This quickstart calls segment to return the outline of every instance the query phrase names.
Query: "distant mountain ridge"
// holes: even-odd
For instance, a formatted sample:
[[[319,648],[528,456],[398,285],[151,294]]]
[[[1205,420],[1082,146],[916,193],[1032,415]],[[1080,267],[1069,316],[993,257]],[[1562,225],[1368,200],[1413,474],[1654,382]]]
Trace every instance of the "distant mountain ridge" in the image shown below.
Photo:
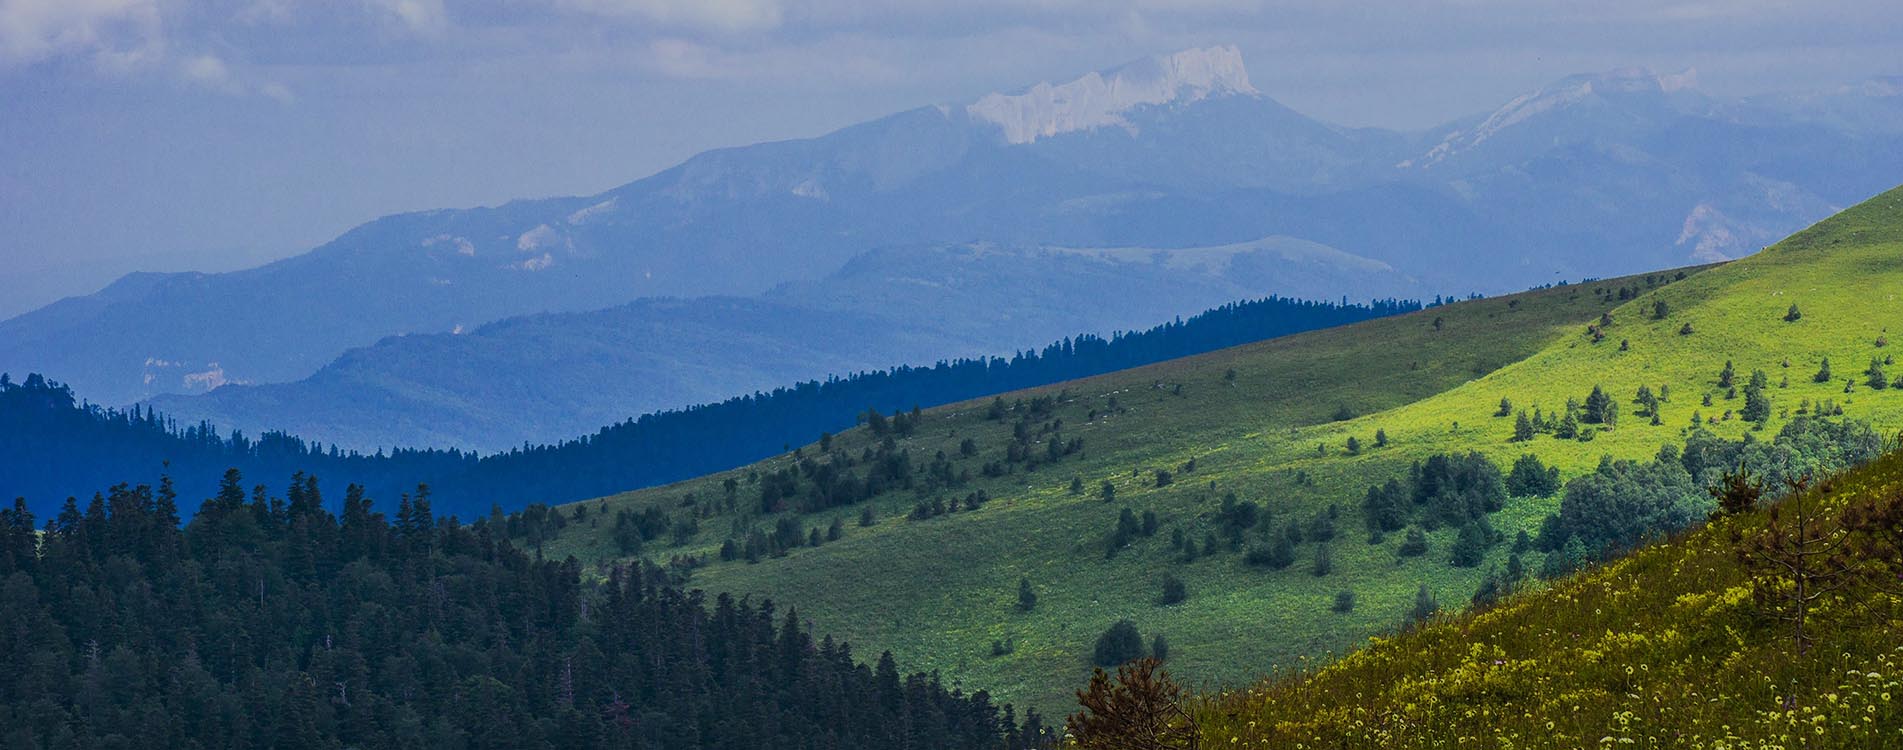
[[[1014,247],[1214,247],[1281,236],[1384,264],[1414,283],[1407,296],[1512,290],[1564,278],[1617,273],[1741,255],[1886,186],[1903,167],[1903,132],[1890,116],[1903,98],[1880,81],[1815,95],[1724,101],[1699,94],[1682,79],[1636,71],[1567,78],[1491,113],[1415,134],[1341,127],[1300,115],[1255,89],[1234,47],[1186,51],[959,105],[919,107],[814,138],[708,151],[662,172],[597,195],[511,202],[497,207],[410,213],[371,221],[306,254],[238,273],[135,275],[95,295],[69,299],[0,324],[0,370],[49,372],[109,404],[238,383],[285,383],[313,375],[345,351],[400,334],[447,333],[518,315],[597,310],[651,297],[755,296],[782,285],[815,283],[868,251],[988,241]],[[1270,267],[1247,295],[1324,296],[1295,268]],[[1001,353],[1011,342],[959,328],[957,315],[942,315],[950,338]],[[1074,318],[1064,330],[1108,330],[1107,321]],[[910,309],[877,311],[882,317],[918,317]],[[821,365],[838,372],[855,363],[835,358]]]
[[[823,280],[786,283],[756,298],[645,299],[601,310],[519,316],[464,331],[394,337],[348,352],[310,377],[292,383],[227,386],[199,396],[157,396],[148,404],[187,423],[204,421],[253,433],[274,428],[363,451],[394,447],[451,447],[487,452],[570,439],[615,420],[836,375],[1021,351],[1084,331],[1135,331],[1192,310],[1214,309],[1281,280],[1331,300],[1366,293],[1397,297],[1414,290],[1415,283],[1384,264],[1299,240],[1269,238],[1214,248],[1026,248],[984,243],[879,250],[860,255]]]

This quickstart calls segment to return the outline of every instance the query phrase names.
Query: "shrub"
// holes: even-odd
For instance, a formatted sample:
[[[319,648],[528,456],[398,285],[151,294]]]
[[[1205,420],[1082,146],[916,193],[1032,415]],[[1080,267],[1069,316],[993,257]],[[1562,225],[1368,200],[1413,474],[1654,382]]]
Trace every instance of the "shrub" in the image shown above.
[[[1424,555],[1428,552],[1428,542],[1424,531],[1420,527],[1416,526],[1408,529],[1405,539],[1396,552],[1403,557],[1414,557]]]
[[[1331,610],[1338,613],[1344,613],[1351,612],[1355,606],[1355,595],[1353,591],[1344,589],[1340,591],[1335,595]]]
[[[1163,579],[1161,601],[1162,605],[1173,605],[1183,602],[1187,597],[1186,586],[1180,578],[1173,574],[1166,574]]]
[[[1093,662],[1099,666],[1114,666],[1127,663],[1144,657],[1144,645],[1140,634],[1132,621],[1125,619],[1112,624],[1097,640],[1093,652]]]

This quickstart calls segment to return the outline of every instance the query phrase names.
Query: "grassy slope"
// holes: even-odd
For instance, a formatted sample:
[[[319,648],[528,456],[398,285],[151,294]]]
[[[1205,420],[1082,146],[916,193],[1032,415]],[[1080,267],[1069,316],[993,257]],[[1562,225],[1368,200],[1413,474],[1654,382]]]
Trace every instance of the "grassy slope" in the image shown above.
[[[1347,747],[1576,747],[1612,745],[1648,748],[1891,748],[1903,743],[1903,630],[1894,626],[1899,597],[1862,584],[1845,590],[1857,613],[1840,604],[1824,607],[1808,622],[1812,648],[1799,657],[1787,626],[1759,616],[1750,575],[1738,562],[1733,532],[1748,540],[1763,532],[1766,514],[1761,512],[1718,522],[1548,588],[1509,598],[1491,610],[1441,620],[1392,639],[1383,639],[1325,667],[1194,702],[1193,714],[1213,746],[1226,748]],[[1903,453],[1893,453],[1797,500],[1828,510],[1869,502],[1903,503]]]
[[[1311,333],[1035,391],[1071,394],[1057,413],[1086,451],[1055,466],[975,483],[997,499],[978,511],[918,522],[900,517],[919,498],[899,492],[874,501],[882,520],[870,530],[852,526],[849,508],[846,539],[754,565],[718,562],[696,573],[694,586],[766,595],[796,604],[821,630],[846,637],[864,652],[891,649],[907,664],[1050,711],[1066,709],[1096,634],[1122,616],[1170,639],[1172,670],[1193,683],[1225,686],[1353,644],[1394,624],[1422,582],[1448,601],[1464,600],[1483,571],[1445,565],[1452,530],[1437,531],[1428,557],[1396,561],[1397,534],[1378,547],[1366,544],[1357,503],[1366,487],[1435,452],[1479,449],[1503,463],[1532,450],[1575,476],[1605,456],[1648,457],[1663,443],[1680,441],[1694,410],[1713,417],[1741,402],[1698,406],[1726,359],[1736,360],[1741,380],[1754,368],[1767,369],[1774,384],[1788,371],[1791,385],[1771,392],[1780,413],[1803,399],[1835,398],[1851,416],[1903,427],[1903,392],[1842,394],[1842,379],[1861,373],[1887,323],[1903,324],[1903,249],[1896,244],[1903,193],[1891,192],[1757,256],[1659,286],[1623,305],[1593,291],[1643,283],[1643,278],[1590,283],[1456,305],[1330,331]],[[1340,503],[1343,513],[1330,576],[1310,576],[1306,544],[1296,565],[1279,573],[1246,567],[1234,552],[1182,565],[1169,548],[1173,526],[1203,539],[1222,493],[1262,502],[1280,520]],[[1510,444],[1511,420],[1491,417],[1501,397],[1552,411],[1598,384],[1625,402],[1640,384],[1672,387],[1660,428],[1628,414],[1619,429],[1588,444],[1544,438],[1529,444]],[[905,444],[922,459],[972,436],[984,451],[967,466],[1000,457],[1011,423],[984,421],[980,402],[927,411],[927,427]],[[598,501],[596,507],[678,506],[685,495],[717,497],[721,478],[741,478],[743,499],[753,495],[743,470]],[[1164,531],[1105,561],[1102,544],[1122,506],[1159,513]],[[608,559],[607,523],[572,527],[545,552]],[[1493,520],[1503,531],[1533,530],[1554,500],[1517,500]],[[657,556],[715,550],[734,524],[716,517],[684,548],[649,548]],[[1155,605],[1161,575],[1172,570],[1189,583],[1190,600],[1170,608]],[[1377,428],[1387,431],[1393,444],[1350,458],[1340,448],[1351,435],[1368,444]],[[1017,578],[1028,576],[1041,596],[1035,612],[1013,611]],[[1153,488],[1152,469],[1178,468],[1193,456],[1198,469],[1167,488]],[[1591,344],[1584,326],[1609,309],[1616,319],[1606,342]],[[1330,600],[1341,589],[1354,589],[1360,604],[1351,614],[1329,612]],[[1814,385],[1810,376],[1828,353],[1840,380]],[[1101,504],[1093,490],[1104,479],[1117,483],[1119,501]],[[1648,320],[1655,296],[1667,299],[1673,311],[1665,321]],[[1126,411],[1086,423],[1089,409],[1106,410],[1113,396]],[[871,440],[857,430],[839,442],[855,454]],[[1713,426],[1722,436],[1739,437],[1747,427],[1735,420]],[[1015,654],[990,656],[992,640],[1015,640]],[[1340,423],[1327,420],[1342,405],[1366,416]],[[1065,491],[1074,475],[1093,489],[1081,498]],[[1780,320],[1792,301],[1803,306],[1803,321]],[[805,523],[824,526],[834,514],[817,514]],[[1677,335],[1687,321],[1697,333]]]

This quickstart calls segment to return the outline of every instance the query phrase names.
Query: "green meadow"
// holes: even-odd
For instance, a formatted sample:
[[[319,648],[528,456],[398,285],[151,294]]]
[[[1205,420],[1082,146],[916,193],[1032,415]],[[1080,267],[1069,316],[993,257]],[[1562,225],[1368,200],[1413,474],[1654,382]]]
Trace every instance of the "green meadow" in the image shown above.
[[[1891,435],[1903,426],[1903,390],[1869,388],[1863,371],[1903,345],[1879,346],[1903,318],[1903,190],[1885,193],[1753,256],[1724,264],[1584,282],[1434,307],[1417,313],[1278,339],[1001,397],[1007,414],[993,420],[991,398],[924,411],[916,429],[892,442],[919,466],[941,454],[970,480],[957,488],[894,490],[862,503],[793,517],[798,525],[824,532],[838,518],[842,537],[751,561],[721,559],[722,544],[782,520],[757,508],[762,478],[811,456],[860,457],[886,440],[865,427],[740,470],[563,507],[564,526],[539,541],[542,555],[578,557],[599,573],[622,557],[613,537],[616,513],[657,508],[698,526],[648,541],[638,555],[657,562],[694,557],[689,586],[792,603],[817,630],[849,641],[863,659],[890,649],[902,664],[1049,714],[1068,712],[1100,632],[1121,618],[1168,642],[1170,671],[1190,685],[1214,691],[1325,661],[1398,626],[1423,584],[1447,606],[1466,602],[1489,567],[1504,564],[1511,544],[1495,544],[1476,568],[1449,564],[1454,528],[1430,531],[1427,555],[1402,557],[1398,532],[1372,544],[1359,507],[1369,486],[1406,475],[1409,465],[1435,454],[1478,451],[1505,468],[1529,452],[1574,478],[1606,457],[1642,459],[1684,440],[1696,415],[1707,430],[1729,439],[1770,439],[1784,423],[1827,402]],[[1269,520],[1250,531],[1244,549],[1262,539],[1259,530],[1337,510],[1329,570],[1315,575],[1316,541],[1302,543],[1294,563],[1280,570],[1251,565],[1229,545],[1189,562],[1172,541],[1178,533],[1198,546],[1219,531],[1224,496],[1260,505]],[[1496,416],[1504,397],[1518,410],[1559,413],[1600,386],[1622,412],[1613,430],[1593,425],[1590,443],[1545,435],[1516,443],[1513,416]],[[984,465],[1003,463],[1020,420],[1082,448],[1057,460],[1010,464],[1002,476],[985,476]],[[1726,361],[1734,363],[1740,393],[1753,370],[1767,373],[1772,416],[1760,427],[1737,416],[1745,401],[1717,384]],[[1535,532],[1558,498],[1514,498],[1489,520],[1507,537]],[[1155,515],[1155,531],[1107,555],[1119,515]],[[981,507],[912,518],[920,502],[956,501],[980,490],[990,498]],[[1640,386],[1668,393],[1656,425],[1632,402]],[[1183,602],[1159,603],[1166,574],[1187,584]],[[1037,601],[1027,612],[1018,605],[1019,580],[1029,580]],[[1332,607],[1341,591],[1353,591],[1355,606],[1345,613]],[[1834,369],[1829,382],[1813,381],[1826,356]],[[1039,397],[1051,397],[1050,408],[1026,419]]]

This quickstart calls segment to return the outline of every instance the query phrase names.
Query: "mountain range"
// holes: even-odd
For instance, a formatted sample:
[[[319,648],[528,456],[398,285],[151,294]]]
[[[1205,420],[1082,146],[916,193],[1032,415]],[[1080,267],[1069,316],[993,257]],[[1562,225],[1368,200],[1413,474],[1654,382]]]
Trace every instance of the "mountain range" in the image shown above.
[[[1628,70],[1567,78],[1516,98],[1496,110],[1418,133],[1341,127],[1303,116],[1255,89],[1235,48],[1209,48],[1154,57],[1066,82],[988,95],[966,104],[921,107],[815,138],[716,150],[605,193],[375,219],[306,254],[250,270],[219,274],[133,274],[105,288],[0,323],[0,370],[47,372],[103,404],[151,400],[173,415],[251,429],[294,427],[308,437],[358,447],[422,444],[490,448],[565,437],[633,414],[709,400],[829,373],[974,354],[1002,353],[1077,331],[1137,328],[1244,296],[1411,296],[1511,290],[1558,280],[1738,257],[1890,184],[1903,164],[1903,96],[1887,78],[1813,94],[1727,99],[1700,94],[1691,75]],[[319,405],[354,401],[380,407],[332,415]]]

